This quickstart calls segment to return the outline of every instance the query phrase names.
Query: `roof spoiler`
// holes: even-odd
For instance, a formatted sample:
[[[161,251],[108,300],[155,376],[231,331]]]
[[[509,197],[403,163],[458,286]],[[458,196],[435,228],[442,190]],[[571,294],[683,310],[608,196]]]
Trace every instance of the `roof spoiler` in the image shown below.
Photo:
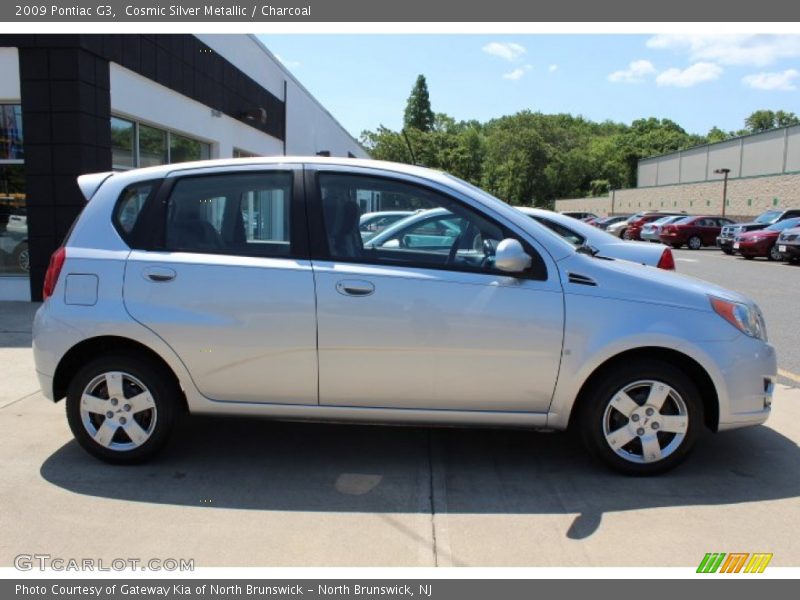
[[[79,187],[87,202],[91,200],[91,199],[103,183],[115,173],[113,172],[104,172],[100,173],[97,173],[82,175],[77,178],[77,182]]]

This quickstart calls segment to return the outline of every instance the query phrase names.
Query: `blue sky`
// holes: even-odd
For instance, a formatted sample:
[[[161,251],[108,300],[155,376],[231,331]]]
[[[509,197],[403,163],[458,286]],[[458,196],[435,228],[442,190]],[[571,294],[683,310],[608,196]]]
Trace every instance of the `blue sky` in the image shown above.
[[[446,113],[456,118],[485,120],[526,109],[547,113],[566,112],[596,120],[610,119],[627,123],[640,117],[672,118],[691,133],[705,133],[714,125],[730,131],[742,128],[744,118],[756,109],[800,111],[800,36],[772,35],[707,36],[703,35],[487,35],[448,34],[436,35],[265,35],[258,36],[356,138],[365,129],[374,129],[382,124],[397,130],[401,125],[404,106],[418,73],[427,77],[433,111]]]

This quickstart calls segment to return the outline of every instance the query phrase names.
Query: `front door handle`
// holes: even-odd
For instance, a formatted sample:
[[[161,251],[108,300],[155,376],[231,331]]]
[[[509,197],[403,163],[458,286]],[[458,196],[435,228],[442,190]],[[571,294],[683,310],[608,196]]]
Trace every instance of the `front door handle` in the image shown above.
[[[341,280],[336,283],[336,289],[340,294],[348,296],[368,296],[374,293],[375,287],[372,283],[362,280]]]
[[[174,280],[177,274],[174,270],[166,267],[147,267],[144,271],[144,276],[148,279],[155,282],[166,282]]]

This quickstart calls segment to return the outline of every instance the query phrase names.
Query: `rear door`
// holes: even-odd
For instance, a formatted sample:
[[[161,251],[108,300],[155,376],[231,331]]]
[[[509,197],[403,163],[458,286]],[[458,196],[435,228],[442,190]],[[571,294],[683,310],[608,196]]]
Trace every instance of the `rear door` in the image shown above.
[[[296,165],[277,165],[233,170],[196,170],[174,174],[166,180],[153,207],[145,210],[144,226],[151,232],[134,236],[137,240],[127,262],[124,286],[125,305],[131,315],[166,341],[186,365],[200,393],[214,400],[303,404],[317,404],[316,326],[313,275],[308,257],[302,177]]]

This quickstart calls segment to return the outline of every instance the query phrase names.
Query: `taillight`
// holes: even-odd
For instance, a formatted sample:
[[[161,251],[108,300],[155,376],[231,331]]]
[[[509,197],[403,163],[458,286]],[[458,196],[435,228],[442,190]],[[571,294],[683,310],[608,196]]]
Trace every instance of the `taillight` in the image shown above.
[[[663,252],[657,265],[657,267],[662,269],[669,270],[675,270],[675,263],[674,258],[672,252],[668,247]]]
[[[676,227],[673,225],[664,225],[661,230],[665,233],[668,232],[672,232],[676,231]]]
[[[66,251],[65,247],[61,246],[51,255],[48,268],[45,277],[43,287],[43,299],[45,300],[53,294],[55,288],[66,257]]]

